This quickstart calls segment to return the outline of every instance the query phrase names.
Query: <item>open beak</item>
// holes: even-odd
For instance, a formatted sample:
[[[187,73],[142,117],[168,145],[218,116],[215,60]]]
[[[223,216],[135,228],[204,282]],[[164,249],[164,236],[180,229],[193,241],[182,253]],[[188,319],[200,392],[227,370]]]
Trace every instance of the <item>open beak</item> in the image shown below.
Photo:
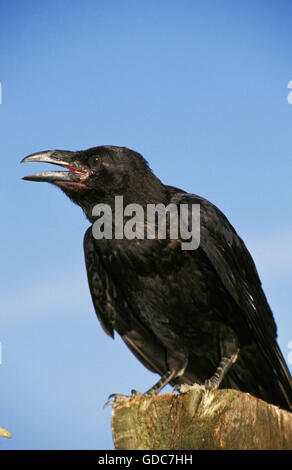
[[[82,183],[82,181],[88,177],[88,170],[77,162],[76,157],[76,152],[61,150],[51,150],[32,154],[24,158],[20,163],[29,162],[43,162],[61,166],[70,171],[48,171],[22,177],[23,180],[56,183],[54,184],[63,183]]]

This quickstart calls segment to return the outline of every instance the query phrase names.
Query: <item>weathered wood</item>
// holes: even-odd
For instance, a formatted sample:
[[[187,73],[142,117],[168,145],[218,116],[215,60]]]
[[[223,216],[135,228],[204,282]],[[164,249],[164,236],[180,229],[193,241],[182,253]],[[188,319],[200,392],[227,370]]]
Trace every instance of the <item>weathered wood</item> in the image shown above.
[[[151,450],[162,449],[174,450],[211,449],[292,449],[292,413],[287,412],[245,393],[234,390],[208,390],[199,386],[184,394],[165,394],[153,397],[138,396],[128,401],[114,406],[112,414],[112,429],[115,448],[120,450],[125,449]]]

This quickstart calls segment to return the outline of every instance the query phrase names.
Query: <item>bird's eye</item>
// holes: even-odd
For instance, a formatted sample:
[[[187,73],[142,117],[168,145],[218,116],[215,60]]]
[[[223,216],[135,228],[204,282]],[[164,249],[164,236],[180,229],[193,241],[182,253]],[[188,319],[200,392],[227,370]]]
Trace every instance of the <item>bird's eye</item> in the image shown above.
[[[96,166],[97,163],[99,159],[99,157],[95,155],[96,156],[92,156],[89,158],[89,162],[88,162],[90,167],[92,167]]]

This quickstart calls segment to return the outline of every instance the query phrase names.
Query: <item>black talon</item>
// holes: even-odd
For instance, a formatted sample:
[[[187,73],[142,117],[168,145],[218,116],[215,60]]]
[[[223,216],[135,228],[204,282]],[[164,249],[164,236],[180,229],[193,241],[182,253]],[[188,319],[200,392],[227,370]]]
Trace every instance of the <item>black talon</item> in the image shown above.
[[[107,402],[104,404],[104,408],[109,405],[115,406],[124,402],[131,400],[133,398],[132,394],[131,396],[115,393],[112,393],[114,394],[109,395]]]
[[[133,397],[140,396],[143,394],[137,390],[133,389],[131,390],[131,394]]]

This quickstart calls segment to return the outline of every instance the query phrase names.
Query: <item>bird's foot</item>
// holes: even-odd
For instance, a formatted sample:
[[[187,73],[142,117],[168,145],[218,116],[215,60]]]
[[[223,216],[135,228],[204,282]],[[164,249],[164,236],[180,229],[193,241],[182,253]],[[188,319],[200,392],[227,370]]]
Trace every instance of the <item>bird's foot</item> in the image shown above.
[[[172,392],[173,393],[177,392],[176,391],[181,394],[184,394],[192,390],[197,390],[202,388],[203,386],[200,384],[196,384],[196,383],[194,384],[178,384],[173,387]]]
[[[214,390],[218,388],[220,381],[219,383],[217,379],[213,379],[213,376],[212,378],[205,380],[204,387],[205,385],[206,390]]]
[[[172,393],[175,393],[176,391],[181,394],[184,394],[192,390],[205,388],[203,389],[208,390],[214,390],[218,388],[219,384],[217,379],[212,377],[212,378],[205,380],[204,384],[196,384],[198,383],[192,384],[178,384],[173,387]]]
[[[131,400],[136,397],[143,395],[138,391],[133,389],[131,392],[131,395],[126,395],[115,393],[111,394],[108,398],[107,402],[104,404],[104,408],[105,407],[109,405],[112,405],[113,407]]]

